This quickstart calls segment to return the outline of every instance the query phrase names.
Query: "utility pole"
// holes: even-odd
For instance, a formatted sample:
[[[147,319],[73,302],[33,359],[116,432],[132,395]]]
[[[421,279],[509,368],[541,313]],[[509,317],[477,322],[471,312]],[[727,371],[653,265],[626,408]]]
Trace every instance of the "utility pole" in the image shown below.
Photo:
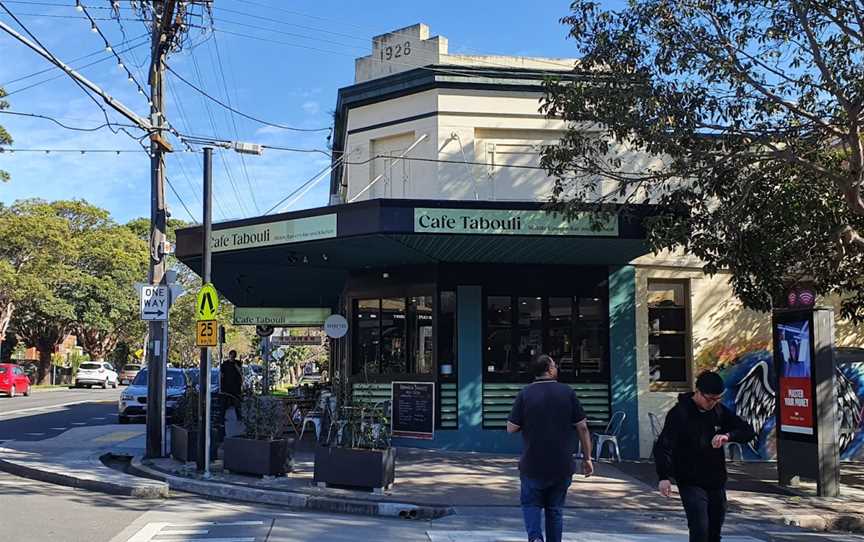
[[[152,131],[150,135],[151,171],[151,220],[149,285],[165,284],[167,244],[166,239],[168,213],[165,195],[165,152],[171,152],[171,147],[164,138],[163,131],[165,127],[164,104],[165,86],[164,82],[165,60],[173,39],[173,22],[176,0],[151,0],[154,12],[151,48],[151,63],[149,75]],[[166,456],[165,421],[165,405],[168,341],[168,321],[154,321],[149,324],[149,334],[150,346],[147,350],[148,382],[146,441],[146,456],[152,458]]]

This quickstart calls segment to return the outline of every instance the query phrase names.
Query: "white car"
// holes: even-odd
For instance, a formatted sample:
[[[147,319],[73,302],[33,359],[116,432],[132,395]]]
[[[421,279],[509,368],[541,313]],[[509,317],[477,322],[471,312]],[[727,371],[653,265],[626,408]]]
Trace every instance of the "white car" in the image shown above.
[[[91,387],[95,385],[101,386],[104,390],[110,387],[117,388],[118,384],[118,374],[108,362],[83,362],[79,367],[75,379],[75,387],[80,387],[84,386]]]

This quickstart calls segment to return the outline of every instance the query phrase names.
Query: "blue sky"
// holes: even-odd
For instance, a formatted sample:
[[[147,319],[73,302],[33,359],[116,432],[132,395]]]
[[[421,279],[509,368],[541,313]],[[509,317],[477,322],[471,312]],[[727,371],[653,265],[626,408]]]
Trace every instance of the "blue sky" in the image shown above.
[[[451,53],[575,57],[575,48],[558,19],[567,14],[569,1],[548,0],[530,3],[516,0],[411,2],[399,1],[215,0],[215,38],[194,29],[189,34],[189,46],[169,57],[169,64],[182,75],[215,96],[243,112],[274,123],[304,128],[329,127],[338,88],[352,84],[355,58],[370,54],[372,36],[420,22],[428,23],[432,34],[447,36]],[[109,210],[118,222],[149,215],[149,159],[145,153],[49,153],[18,152],[0,154],[0,168],[10,172],[13,180],[0,186],[0,202],[33,197],[48,199],[82,198]],[[147,101],[105,49],[101,38],[74,6],[74,0],[2,0],[51,52],[76,67],[103,59],[80,72],[141,115],[148,113]],[[231,151],[217,151],[214,156],[215,221],[261,214],[330,163],[326,155],[266,150],[264,156],[241,156]],[[0,84],[9,94],[10,111],[51,116],[73,127],[96,127],[104,122],[103,112],[59,69],[16,81],[50,66],[45,60],[0,31]],[[168,120],[182,132],[293,148],[326,149],[326,132],[290,132],[231,115],[215,103],[209,102],[169,73]],[[0,115],[0,122],[14,137],[13,149],[120,149],[133,151],[141,148],[131,136],[104,129],[93,132],[70,131],[44,119]],[[147,51],[144,23],[136,21],[97,20],[106,17],[109,0],[82,1],[116,51],[142,44],[120,55],[139,83],[146,84]],[[168,177],[197,222],[200,218],[201,154],[178,152],[168,156]],[[329,179],[324,180],[287,210],[326,205]],[[192,220],[170,188],[167,196],[174,217]],[[122,16],[133,20],[135,13],[125,8]],[[16,26],[5,13],[0,21]],[[124,122],[117,114],[111,114],[112,121]],[[60,75],[54,80],[26,87]]]

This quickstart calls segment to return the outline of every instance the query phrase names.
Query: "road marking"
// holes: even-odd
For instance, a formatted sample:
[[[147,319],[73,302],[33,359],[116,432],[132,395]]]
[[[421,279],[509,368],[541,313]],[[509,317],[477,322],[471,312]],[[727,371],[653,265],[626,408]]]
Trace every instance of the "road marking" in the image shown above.
[[[183,530],[174,530],[178,529],[200,527],[225,527],[248,526],[264,526],[264,521],[237,521],[220,523],[214,522],[194,522],[182,523],[152,522],[145,525],[126,542],[255,542],[256,537],[234,537],[204,538],[166,538],[164,537],[209,534],[209,529]]]
[[[56,427],[52,427],[54,428],[49,428],[49,430],[54,431],[64,431],[70,428],[66,427],[61,427],[63,428]]]
[[[43,432],[37,432],[35,433],[25,433],[26,436],[43,436],[47,434]]]
[[[133,438],[142,434],[142,431],[116,431],[100,437],[93,439],[93,442],[100,443],[110,443],[124,441]]]
[[[105,417],[92,417],[89,419],[100,421],[108,419]]]
[[[103,403],[110,404],[115,402],[113,401],[103,401],[105,400],[96,401],[89,399],[62,403],[51,405],[36,407],[0,412],[0,417],[3,417],[14,414],[58,409],[63,407],[81,404],[92,403]]]
[[[85,422],[71,422],[71,425],[78,425],[83,426],[88,424]]]

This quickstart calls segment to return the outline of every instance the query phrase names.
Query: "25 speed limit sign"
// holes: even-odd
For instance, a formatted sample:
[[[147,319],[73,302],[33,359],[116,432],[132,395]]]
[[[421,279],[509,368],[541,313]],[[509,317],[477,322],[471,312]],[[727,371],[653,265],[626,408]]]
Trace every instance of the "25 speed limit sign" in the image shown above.
[[[196,322],[197,331],[196,336],[196,345],[199,347],[215,347],[218,343],[218,326],[216,320],[200,320]]]

